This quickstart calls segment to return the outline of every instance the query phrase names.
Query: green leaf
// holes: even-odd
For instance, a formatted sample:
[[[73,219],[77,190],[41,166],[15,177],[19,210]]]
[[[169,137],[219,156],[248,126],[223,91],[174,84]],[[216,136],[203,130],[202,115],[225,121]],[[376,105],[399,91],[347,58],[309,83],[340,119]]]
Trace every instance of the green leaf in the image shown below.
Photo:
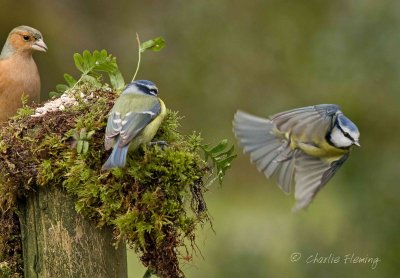
[[[93,134],[94,136],[95,131],[93,130],[89,132],[88,133],[86,138],[88,139],[92,138]]]
[[[66,85],[64,84],[59,84],[57,85],[56,86],[56,90],[61,93],[63,93],[70,88]]]
[[[70,88],[71,87],[78,81],[75,78],[70,75],[66,73],[64,74],[64,78]]]
[[[125,86],[125,82],[123,77],[120,71],[118,70],[110,74],[109,75],[111,86],[116,90],[122,90]]]
[[[50,91],[49,93],[49,97],[50,99],[54,97],[58,97],[62,95],[61,93],[53,91]]]
[[[82,72],[84,72],[83,58],[79,53],[75,53],[73,56],[75,65],[77,69],[81,71]]]
[[[87,133],[86,128],[82,128],[80,132],[79,138],[82,139],[86,139]]]
[[[89,75],[84,75],[80,78],[83,79],[81,80],[87,82],[95,86],[96,87],[100,88],[102,86],[101,82],[99,82],[97,78]]]
[[[234,149],[234,148],[233,144],[230,149],[226,152],[226,155],[229,156],[233,153]]]
[[[205,160],[211,159],[213,165],[217,171],[217,176],[220,183],[222,183],[226,171],[231,167],[231,163],[236,156],[236,154],[233,154],[234,148],[233,144],[227,151],[226,149],[228,146],[228,140],[224,139],[214,147],[210,148],[208,145],[204,145],[200,146],[203,150],[205,155]]]
[[[77,143],[77,151],[79,154],[82,153],[83,147],[83,142],[85,141],[79,140]]]
[[[216,146],[209,151],[211,153],[216,153],[220,152],[225,149],[228,143],[229,142],[225,139],[223,140]]]
[[[103,48],[100,52],[100,55],[103,57],[107,57],[108,55],[107,51],[104,49]]]
[[[83,151],[82,149],[84,155],[85,154],[86,154],[89,148],[89,142],[87,141],[83,141]]]
[[[225,160],[227,164],[230,164],[233,160],[234,159],[238,156],[235,154],[234,155],[228,156]]]
[[[83,55],[83,64],[84,72],[86,72],[87,73],[91,71],[95,64],[95,62],[96,61],[92,60],[92,56],[90,52],[88,50],[84,50]]]
[[[73,137],[75,141],[76,139],[76,141],[80,139],[79,136],[79,134],[77,130],[74,130]]]
[[[73,89],[81,82],[87,82],[99,88],[103,85],[99,81],[104,73],[108,75],[112,87],[116,90],[122,90],[125,86],[125,82],[116,62],[116,58],[108,54],[106,50],[100,50],[102,51],[94,50],[92,53],[85,49],[82,54],[76,53],[73,56],[75,65],[80,72],[82,73],[78,80],[69,74],[64,74],[64,78],[67,84],[57,85],[56,88],[59,93],[54,92],[49,96],[59,96],[66,91]]]
[[[155,52],[159,51],[163,48],[165,47],[165,41],[162,37],[158,37],[141,43],[140,48],[140,52],[143,52],[147,50],[155,51]]]
[[[91,57],[91,64],[94,64],[101,59],[101,55],[99,51],[98,50],[94,50],[96,51],[93,51],[93,53]]]

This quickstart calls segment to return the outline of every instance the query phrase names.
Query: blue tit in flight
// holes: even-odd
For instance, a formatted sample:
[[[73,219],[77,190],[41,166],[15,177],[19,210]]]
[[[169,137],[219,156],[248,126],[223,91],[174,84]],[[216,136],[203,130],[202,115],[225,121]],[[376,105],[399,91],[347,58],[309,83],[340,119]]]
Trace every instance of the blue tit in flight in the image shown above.
[[[307,207],[321,188],[328,182],[340,167],[347,159],[353,145],[359,146],[359,131],[355,124],[342,113],[337,105],[331,104],[322,104],[290,110],[276,114],[267,119],[251,115],[241,111],[236,112],[233,122],[233,129],[240,146],[244,148],[244,153],[249,154],[251,162],[255,164],[260,172],[264,173],[267,178],[276,178],[277,184],[285,192],[289,194],[294,181],[295,197],[297,201],[293,210],[296,211]]]
[[[113,148],[112,153],[102,167],[102,171],[108,169],[115,167],[124,167],[126,163],[127,152],[136,150],[142,144],[147,144],[152,140],[161,124],[166,114],[166,108],[164,103],[158,96],[158,90],[156,86],[153,82],[145,80],[139,80],[128,84],[115,103],[109,115],[105,135],[105,150]]]

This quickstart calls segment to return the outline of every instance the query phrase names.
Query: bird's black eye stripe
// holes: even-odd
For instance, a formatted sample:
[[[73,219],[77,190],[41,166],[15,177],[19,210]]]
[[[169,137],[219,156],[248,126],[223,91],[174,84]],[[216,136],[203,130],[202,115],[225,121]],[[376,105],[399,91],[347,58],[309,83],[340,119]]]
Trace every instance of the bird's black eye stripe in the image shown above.
[[[350,135],[349,133],[345,132],[343,132],[344,136],[350,139],[350,140],[354,140],[353,139]]]
[[[154,88],[150,88],[146,86],[140,84],[136,84],[137,87],[143,92],[147,94],[153,95],[157,95],[158,94],[158,90]]]
[[[348,132],[346,132],[339,126],[341,125],[338,125],[339,129],[340,129],[344,136],[353,141],[353,139]]]

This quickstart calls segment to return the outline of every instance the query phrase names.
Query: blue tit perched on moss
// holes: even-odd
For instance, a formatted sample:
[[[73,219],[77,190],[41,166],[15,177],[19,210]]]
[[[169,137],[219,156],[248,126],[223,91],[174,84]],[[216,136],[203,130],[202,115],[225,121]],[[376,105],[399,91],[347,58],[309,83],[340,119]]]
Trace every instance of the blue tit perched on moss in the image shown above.
[[[161,124],[166,112],[166,108],[164,102],[157,96],[158,90],[156,86],[153,82],[145,80],[140,80],[129,83],[115,103],[109,115],[105,135],[105,150],[114,149],[108,159],[104,164],[102,168],[104,170],[116,167],[124,167],[126,163],[126,158],[128,151],[134,151],[142,144],[148,143],[152,140]]]
[[[258,117],[239,111],[235,114],[233,125],[235,134],[245,153],[250,155],[251,162],[256,164],[257,168],[269,178],[275,177],[279,186],[284,192],[289,193],[294,179],[295,187],[295,197],[297,201],[294,211],[307,207],[321,188],[325,185],[347,159],[353,145],[359,146],[359,132],[355,124],[342,113],[337,105],[331,104],[320,104],[291,110],[279,113],[267,119]]]

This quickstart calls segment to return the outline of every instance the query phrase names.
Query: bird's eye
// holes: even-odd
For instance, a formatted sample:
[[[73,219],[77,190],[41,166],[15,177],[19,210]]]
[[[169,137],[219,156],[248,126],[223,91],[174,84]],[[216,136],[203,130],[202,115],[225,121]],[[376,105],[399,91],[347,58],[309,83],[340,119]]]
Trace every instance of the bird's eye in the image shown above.
[[[25,41],[29,41],[30,37],[28,35],[24,35],[23,38]]]
[[[349,133],[347,132],[343,132],[344,136],[351,139],[351,137]]]

